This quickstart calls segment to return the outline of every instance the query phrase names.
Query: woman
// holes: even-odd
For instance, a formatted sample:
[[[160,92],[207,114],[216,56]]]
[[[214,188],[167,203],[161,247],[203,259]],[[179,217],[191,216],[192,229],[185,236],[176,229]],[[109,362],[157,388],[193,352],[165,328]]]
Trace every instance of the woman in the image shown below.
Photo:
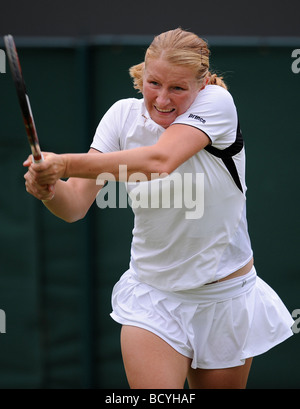
[[[25,176],[27,191],[43,201],[48,209],[62,219],[72,222],[84,217],[101,187],[94,181],[100,173],[108,179],[128,181],[127,190],[132,199],[135,218],[129,270],[124,274],[114,288],[112,299],[113,309],[112,318],[122,324],[121,339],[122,354],[130,388],[182,388],[187,377],[190,388],[245,388],[253,356],[263,353],[292,335],[293,320],[281,301],[271,288],[256,275],[247,227],[245,203],[245,153],[235,105],[222,79],[209,72],[209,51],[206,43],[194,34],[177,28],[155,37],[145,56],[145,62],[130,69],[135,88],[142,92],[143,99],[127,99],[119,101],[111,107],[100,122],[88,154],[45,155],[45,162],[35,165],[29,157],[23,164],[29,168]],[[199,180],[205,181],[201,186],[203,209],[195,213],[190,212],[192,199],[178,206],[177,197],[183,198],[182,191],[192,194],[199,191]],[[149,199],[153,186],[158,187],[160,195],[167,191],[170,197],[169,206],[164,206],[163,200],[148,200],[144,207],[137,201],[138,193]],[[174,183],[178,181],[190,180],[188,185]],[[196,177],[203,174],[203,180]]]

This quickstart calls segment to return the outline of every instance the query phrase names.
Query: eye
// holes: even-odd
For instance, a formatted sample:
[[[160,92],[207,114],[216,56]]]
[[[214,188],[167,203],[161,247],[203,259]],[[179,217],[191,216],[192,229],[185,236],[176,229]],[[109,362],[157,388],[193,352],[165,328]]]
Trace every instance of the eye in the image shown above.
[[[154,81],[150,81],[150,84],[154,86],[159,86],[158,82]]]
[[[184,88],[183,88],[179,86],[175,86],[174,89],[176,91],[184,91]]]

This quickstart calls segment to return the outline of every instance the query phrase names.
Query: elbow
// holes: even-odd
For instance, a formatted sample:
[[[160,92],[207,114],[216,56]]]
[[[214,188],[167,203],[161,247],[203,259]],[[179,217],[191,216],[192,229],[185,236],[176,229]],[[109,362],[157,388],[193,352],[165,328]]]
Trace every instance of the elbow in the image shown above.
[[[86,214],[86,212],[84,213],[73,214],[69,214],[61,216],[60,217],[61,219],[67,223],[71,224],[79,221],[85,218]]]
[[[172,173],[177,167],[173,160],[172,159],[172,155],[163,153],[158,151],[154,152],[153,156],[149,162],[149,172],[150,176],[155,175],[159,175],[158,178],[164,177]]]
[[[74,218],[64,217],[66,218],[62,218],[62,220],[69,224],[75,223],[76,222],[80,220],[79,218]]]
[[[166,162],[162,164],[162,174],[167,175],[169,175],[178,167],[173,164],[174,163],[168,162]]]
[[[158,164],[157,168],[156,166],[157,171],[152,172],[150,176],[150,180],[157,178],[161,178],[160,179],[167,177],[176,169],[171,166],[167,165],[169,164],[161,163],[163,164]]]
[[[82,215],[81,215],[74,217],[67,217],[63,219],[66,222],[70,224],[77,222],[84,219],[86,214]]]
[[[73,223],[74,223],[80,219],[74,218],[72,218],[68,216],[63,216],[65,217],[58,217],[65,222],[70,224]]]

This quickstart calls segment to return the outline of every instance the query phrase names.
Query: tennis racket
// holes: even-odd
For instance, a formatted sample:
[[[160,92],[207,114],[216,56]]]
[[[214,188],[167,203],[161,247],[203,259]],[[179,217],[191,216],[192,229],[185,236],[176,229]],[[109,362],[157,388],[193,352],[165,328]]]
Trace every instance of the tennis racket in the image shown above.
[[[14,40],[12,35],[4,36],[4,41],[5,45],[10,68],[15,85],[24,122],[27,135],[33,158],[34,162],[38,163],[44,160],[40,148],[39,142],[35,125],[31,108],[29,98],[27,94],[25,83],[23,77],[20,63],[17,51]]]

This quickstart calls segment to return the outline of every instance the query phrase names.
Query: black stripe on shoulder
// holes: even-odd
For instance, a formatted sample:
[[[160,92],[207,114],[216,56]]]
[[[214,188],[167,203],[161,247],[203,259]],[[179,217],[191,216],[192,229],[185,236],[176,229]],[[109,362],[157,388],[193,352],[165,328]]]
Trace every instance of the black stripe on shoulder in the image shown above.
[[[224,158],[229,158],[235,155],[241,151],[244,145],[244,143],[242,135],[240,128],[239,122],[238,121],[236,136],[235,142],[234,142],[228,147],[222,150],[209,145],[204,148],[206,150],[213,155],[223,159]]]
[[[216,148],[210,145],[206,146],[204,149],[214,156],[221,158],[226,167],[240,191],[243,193],[243,189],[240,181],[236,166],[232,157],[241,151],[244,145],[242,134],[240,128],[239,122],[238,122],[235,142],[228,147],[222,150]]]

